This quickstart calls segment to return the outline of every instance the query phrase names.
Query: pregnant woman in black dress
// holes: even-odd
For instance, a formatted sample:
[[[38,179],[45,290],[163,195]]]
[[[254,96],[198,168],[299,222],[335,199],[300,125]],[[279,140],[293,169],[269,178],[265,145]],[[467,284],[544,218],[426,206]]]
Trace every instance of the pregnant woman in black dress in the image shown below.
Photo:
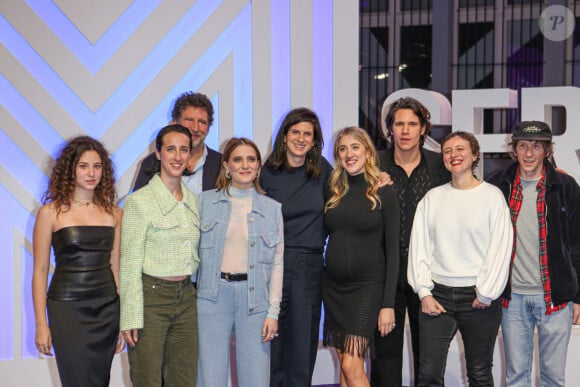
[[[87,136],[80,136],[71,140],[64,148],[54,164],[44,202],[37,215],[33,237],[34,269],[32,284],[36,326],[35,343],[40,353],[51,356],[53,347],[62,386],[109,386],[110,368],[114,354],[122,350],[125,344],[119,336],[119,301],[117,293],[117,282],[119,266],[119,242],[121,211],[115,203],[114,175],[111,161],[107,152],[99,142]],[[56,265],[47,295],[47,286],[51,244],[54,251]]]
[[[325,308],[324,345],[335,347],[341,364],[340,386],[368,386],[369,382],[364,370],[364,359],[370,347],[372,357],[373,335],[377,328],[383,336],[389,334],[395,326],[394,308],[395,292],[399,267],[399,219],[400,215],[397,196],[391,187],[379,187],[379,171],[376,165],[376,152],[367,134],[363,129],[351,127],[338,132],[334,148],[335,169],[331,175],[328,187],[325,220],[329,233],[329,240],[325,258],[326,264],[323,279],[323,299]]]

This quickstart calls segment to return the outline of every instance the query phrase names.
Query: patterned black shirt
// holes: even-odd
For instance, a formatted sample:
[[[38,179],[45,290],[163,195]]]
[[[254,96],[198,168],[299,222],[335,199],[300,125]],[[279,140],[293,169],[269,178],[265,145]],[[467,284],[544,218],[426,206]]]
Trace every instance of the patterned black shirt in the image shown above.
[[[388,172],[394,182],[394,188],[396,189],[400,205],[401,222],[400,235],[400,250],[401,256],[406,262],[407,260],[409,241],[414,217],[418,203],[432,186],[426,163],[422,156],[420,163],[412,172],[410,176],[407,175],[404,169],[394,163],[394,159],[387,172]]]

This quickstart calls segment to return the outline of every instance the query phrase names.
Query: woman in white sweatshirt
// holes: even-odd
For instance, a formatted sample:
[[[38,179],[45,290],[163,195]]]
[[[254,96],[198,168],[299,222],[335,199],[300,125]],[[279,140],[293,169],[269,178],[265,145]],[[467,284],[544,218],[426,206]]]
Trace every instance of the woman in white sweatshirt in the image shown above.
[[[501,305],[498,299],[506,285],[512,244],[513,233],[509,210],[501,193],[497,188],[476,178],[472,172],[480,158],[479,145],[474,135],[464,132],[453,132],[446,137],[441,146],[444,164],[452,176],[451,183],[431,189],[418,204],[411,235],[408,270],[408,281],[421,300],[421,312],[419,318],[420,352],[417,386],[442,386],[449,345],[458,329],[461,333],[465,350],[467,374],[470,386],[493,386],[492,364],[495,341],[502,315]]]

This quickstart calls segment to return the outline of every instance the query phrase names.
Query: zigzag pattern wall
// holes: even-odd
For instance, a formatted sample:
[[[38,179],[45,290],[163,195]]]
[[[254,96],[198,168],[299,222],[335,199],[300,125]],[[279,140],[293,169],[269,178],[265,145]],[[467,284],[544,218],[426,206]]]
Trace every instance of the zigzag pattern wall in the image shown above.
[[[358,111],[358,2],[334,2],[330,0],[101,0],[97,2],[81,2],[73,0],[1,0],[0,5],[0,291],[0,360],[23,360],[38,357],[34,342],[34,322],[30,286],[32,271],[32,228],[53,158],[67,138],[85,133],[101,140],[111,152],[115,163],[120,198],[129,192],[140,159],[148,152],[157,130],[169,121],[170,107],[175,97],[183,91],[194,90],[207,94],[215,105],[216,118],[208,139],[208,145],[215,148],[232,135],[252,137],[264,153],[269,151],[273,133],[285,112],[296,106],[309,106],[319,113],[325,132],[325,154],[329,157],[333,128],[356,124]]]

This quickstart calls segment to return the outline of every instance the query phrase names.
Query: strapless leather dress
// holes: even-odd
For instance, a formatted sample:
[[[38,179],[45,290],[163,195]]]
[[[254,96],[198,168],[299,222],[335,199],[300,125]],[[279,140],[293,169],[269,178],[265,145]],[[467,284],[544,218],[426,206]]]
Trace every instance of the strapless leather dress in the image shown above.
[[[115,228],[108,226],[74,226],[62,228],[52,234],[52,243],[56,264],[48,292],[47,307],[54,351],[62,386],[109,386],[110,370],[119,332],[119,301],[113,276],[110,266],[110,256],[114,241]]]

